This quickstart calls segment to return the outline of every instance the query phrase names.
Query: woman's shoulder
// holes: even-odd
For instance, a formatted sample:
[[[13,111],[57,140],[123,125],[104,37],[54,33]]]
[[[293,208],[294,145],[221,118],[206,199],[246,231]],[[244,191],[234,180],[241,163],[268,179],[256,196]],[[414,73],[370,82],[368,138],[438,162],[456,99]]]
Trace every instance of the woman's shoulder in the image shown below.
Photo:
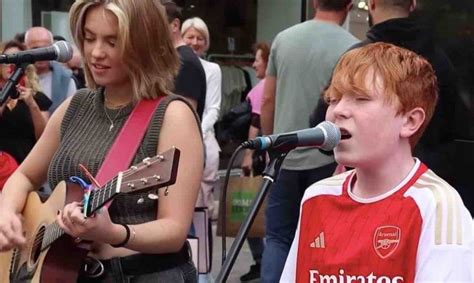
[[[263,95],[263,91],[265,82],[265,79],[261,79],[251,90],[248,95],[249,97]]]
[[[85,88],[77,90],[77,91],[74,95],[67,99],[68,103],[66,108],[67,110],[65,114],[66,118],[74,116],[74,113],[76,113],[77,109],[83,108],[85,104],[90,103],[88,104],[92,104],[95,96],[97,95],[97,91],[91,89]]]
[[[255,87],[263,87],[265,83],[266,79],[266,77],[261,79],[260,80]]]
[[[166,112],[171,111],[174,113],[178,112],[189,111],[188,109],[193,110],[193,106],[189,103],[187,99],[180,95],[175,94],[171,94],[164,97],[164,98],[160,104],[162,105],[160,105]]]
[[[83,99],[87,98],[94,97],[101,91],[99,89],[95,89],[83,88],[82,89],[78,89],[74,95],[74,97],[79,97],[76,99]]]
[[[180,119],[184,117],[193,117],[200,125],[198,116],[196,112],[193,107],[187,99],[180,95],[172,94],[166,96],[160,104],[161,104],[158,111],[163,113],[163,117],[168,117],[171,119]]]

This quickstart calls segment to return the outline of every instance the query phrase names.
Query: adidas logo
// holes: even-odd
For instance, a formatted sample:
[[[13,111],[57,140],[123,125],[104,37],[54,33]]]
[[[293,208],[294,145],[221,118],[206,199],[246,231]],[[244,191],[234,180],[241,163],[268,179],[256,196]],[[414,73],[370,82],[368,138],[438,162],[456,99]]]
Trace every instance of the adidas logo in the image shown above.
[[[325,248],[325,241],[324,232],[322,232],[315,238],[314,242],[311,242],[310,247],[313,248]]]

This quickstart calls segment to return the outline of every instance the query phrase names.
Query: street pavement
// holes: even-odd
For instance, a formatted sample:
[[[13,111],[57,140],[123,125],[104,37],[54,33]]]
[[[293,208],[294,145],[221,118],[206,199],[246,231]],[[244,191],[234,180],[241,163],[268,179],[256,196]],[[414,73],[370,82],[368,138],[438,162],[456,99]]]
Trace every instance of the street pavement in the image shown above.
[[[240,276],[248,272],[250,267],[254,262],[247,242],[245,242],[239,254],[229,275],[227,282],[230,283],[240,283]],[[215,279],[219,273],[221,269],[222,261],[222,237],[216,236],[217,222],[213,222],[213,253],[212,268],[211,273],[213,278]],[[234,238],[226,237],[227,256],[229,253],[229,251],[234,240]],[[259,282],[258,280],[252,282]]]

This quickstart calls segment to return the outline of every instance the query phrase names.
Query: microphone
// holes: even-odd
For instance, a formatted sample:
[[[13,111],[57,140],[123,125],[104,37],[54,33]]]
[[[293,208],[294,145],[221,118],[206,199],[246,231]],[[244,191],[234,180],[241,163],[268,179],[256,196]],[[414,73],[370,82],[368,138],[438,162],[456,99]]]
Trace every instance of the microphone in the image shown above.
[[[37,61],[46,61],[55,60],[61,62],[67,62],[71,59],[73,55],[73,51],[72,47],[68,42],[64,41],[59,41],[48,47],[38,48],[29,50],[21,51],[15,54],[5,55],[7,54],[0,55],[0,64],[8,64],[33,63]]]
[[[289,151],[297,147],[308,146],[317,147],[327,151],[332,150],[339,142],[341,138],[341,134],[339,128],[333,123],[325,120],[313,128],[305,129],[287,133],[276,134],[267,136],[262,136],[242,143],[241,146],[244,148],[259,150],[275,149],[282,152]]]

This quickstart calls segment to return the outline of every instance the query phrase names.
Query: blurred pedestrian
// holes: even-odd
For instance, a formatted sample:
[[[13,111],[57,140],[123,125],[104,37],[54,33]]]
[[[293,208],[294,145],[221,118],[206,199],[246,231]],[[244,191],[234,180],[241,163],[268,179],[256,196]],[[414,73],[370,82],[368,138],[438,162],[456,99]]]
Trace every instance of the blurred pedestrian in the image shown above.
[[[2,172],[9,171],[5,166],[9,165],[19,164],[23,161],[41,136],[45,128],[49,116],[48,109],[52,103],[50,99],[41,91],[34,65],[28,65],[25,70],[25,73],[14,90],[10,90],[18,94],[18,98],[9,97],[4,104],[0,106],[0,152],[2,152],[2,162],[0,166]],[[14,54],[26,49],[23,44],[15,40],[6,42],[0,54]],[[1,71],[1,81],[5,82],[11,75],[15,69],[15,65],[9,64],[0,65]],[[0,173],[4,182],[0,181],[0,189],[8,176]],[[9,156],[13,158],[15,163],[10,159],[8,165],[6,161]],[[4,88],[1,84],[0,88]]]

